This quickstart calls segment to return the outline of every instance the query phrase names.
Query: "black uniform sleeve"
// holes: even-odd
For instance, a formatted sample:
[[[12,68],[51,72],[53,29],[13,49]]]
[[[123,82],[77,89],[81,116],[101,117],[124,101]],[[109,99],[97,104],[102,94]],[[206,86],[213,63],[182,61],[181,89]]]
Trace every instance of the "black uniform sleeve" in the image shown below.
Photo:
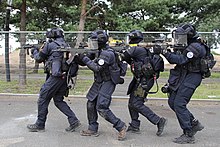
[[[164,54],[164,56],[170,64],[175,64],[182,65],[188,62],[189,62],[189,60],[185,55],[181,54],[177,54],[173,52],[166,52],[168,53]]]
[[[121,57],[122,61],[126,61],[129,65],[130,63],[131,65],[132,59],[130,55],[126,50],[125,52],[121,54]]]
[[[107,66],[105,62],[103,65],[99,65],[97,61],[96,63],[96,60],[91,60],[89,57],[85,56],[82,60],[84,64],[86,64],[89,69],[95,72],[99,72],[103,70],[105,67],[106,66]]]
[[[44,43],[43,50],[39,52],[35,52],[33,55],[33,56],[36,61],[36,62],[40,63],[45,61],[48,57],[49,52],[48,51],[48,43],[46,43],[45,45]]]

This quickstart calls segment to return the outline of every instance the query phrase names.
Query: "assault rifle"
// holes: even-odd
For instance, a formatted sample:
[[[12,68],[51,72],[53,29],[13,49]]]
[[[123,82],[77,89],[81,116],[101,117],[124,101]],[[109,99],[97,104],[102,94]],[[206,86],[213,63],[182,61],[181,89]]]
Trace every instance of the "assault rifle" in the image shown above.
[[[155,40],[151,42],[147,42],[139,43],[138,46],[150,48],[157,46],[158,46],[162,47],[160,48],[164,50],[170,49],[181,50],[186,49],[184,48],[188,45],[185,43],[180,44],[176,44],[173,42],[165,42],[165,40],[161,39],[155,39]]]
[[[55,52],[67,52],[71,53],[71,57],[66,61],[68,65],[69,64],[70,65],[73,60],[75,55],[81,54],[94,53],[98,52],[98,48],[89,48],[87,44],[85,43],[80,43],[80,44],[79,48],[75,48],[70,46],[66,47],[62,46],[56,47],[58,48],[52,51]]]
[[[24,44],[24,45],[20,47],[20,49],[24,49],[27,50],[27,55],[30,55],[29,50],[33,48],[37,48],[37,49],[41,50],[43,46],[42,46],[45,42],[45,40],[38,40],[38,44]]]
[[[119,44],[121,45],[110,46],[110,48],[111,48],[115,51],[120,53],[128,49],[130,46],[126,44]]]
[[[30,55],[29,50],[33,48],[37,48],[35,47],[39,48],[39,45],[37,44],[26,44],[20,47],[22,48],[19,49],[23,49],[27,50],[27,55]]]
[[[55,50],[52,51],[55,52],[70,52],[75,55],[85,53],[94,53],[98,51],[98,49],[83,48],[80,48],[66,47],[61,46],[59,47]]]
[[[167,42],[163,39],[155,39],[154,41],[150,42],[141,42],[135,45],[138,46],[146,48],[149,48],[150,52],[152,48],[156,46],[160,46],[162,50],[166,50],[165,51],[168,49],[182,50],[186,48],[185,47],[188,45],[186,43],[176,44],[173,42]],[[115,51],[120,52],[129,48],[131,46],[128,44],[125,43],[111,47],[111,49],[112,47]]]

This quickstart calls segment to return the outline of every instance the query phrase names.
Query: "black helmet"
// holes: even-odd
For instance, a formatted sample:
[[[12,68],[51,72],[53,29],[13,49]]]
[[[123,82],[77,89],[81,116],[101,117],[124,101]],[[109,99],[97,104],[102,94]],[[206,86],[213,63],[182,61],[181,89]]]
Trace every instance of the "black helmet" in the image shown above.
[[[106,44],[108,40],[108,36],[106,32],[103,30],[95,30],[97,31],[93,31],[90,36],[91,39],[97,39],[99,45],[105,45]]]
[[[135,44],[141,42],[143,39],[143,33],[141,31],[137,30],[134,30],[130,31],[130,33],[126,36],[128,36],[130,41],[128,42],[131,44]]]
[[[175,31],[175,33],[187,34],[185,35],[187,35],[187,39],[191,39],[199,37],[198,36],[198,34],[194,26],[190,24],[183,24],[179,25]]]
[[[49,29],[46,33],[46,37],[49,38],[63,38],[64,37],[64,33],[62,29],[60,28],[51,28],[53,29]]]

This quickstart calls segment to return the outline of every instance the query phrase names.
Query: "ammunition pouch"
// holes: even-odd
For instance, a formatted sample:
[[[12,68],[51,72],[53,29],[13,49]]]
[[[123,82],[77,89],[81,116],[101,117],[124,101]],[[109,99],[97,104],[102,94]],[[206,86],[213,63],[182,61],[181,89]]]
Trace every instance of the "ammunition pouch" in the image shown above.
[[[53,75],[54,76],[63,76],[61,75],[65,72],[67,73],[69,69],[69,65],[66,63],[67,59],[65,58],[61,59],[57,58],[49,61],[46,61],[44,67],[44,73],[48,73]]]
[[[201,66],[200,70],[201,70],[203,80],[205,78],[207,78],[211,76],[211,74],[210,69],[208,65],[209,64],[207,59],[201,59]]]
[[[133,62],[131,66],[131,71],[134,75],[136,78],[144,77],[148,78],[153,77],[153,76],[155,73],[154,69],[151,63],[145,60],[145,61],[144,63],[140,62]]]
[[[139,85],[134,92],[134,96],[139,97],[144,97],[145,99],[146,92],[143,88],[141,84],[139,84]]]
[[[150,59],[150,57],[146,57],[144,61],[144,63],[141,68],[142,72],[144,76],[144,77],[148,77],[148,78],[153,76],[155,72],[151,62]]]
[[[62,61],[62,65],[61,66],[62,72],[67,72],[69,70],[69,66],[66,61],[67,61],[67,58],[63,58]]]
[[[209,65],[210,64],[208,59],[202,58],[203,59],[198,59],[193,61],[193,62],[188,63],[186,67],[187,71],[192,72],[200,72],[202,75],[203,79],[206,78],[210,77],[211,75],[211,73]]]
[[[143,63],[141,62],[132,62],[131,65],[131,71],[135,77],[141,77],[142,75],[142,67]]]
[[[44,73],[49,73],[50,74],[51,73],[52,65],[52,61],[46,61],[44,65]]]
[[[200,59],[195,59],[197,60],[193,60],[189,62],[186,66],[187,71],[192,72],[200,72],[201,70],[201,65],[200,61],[201,63]]]

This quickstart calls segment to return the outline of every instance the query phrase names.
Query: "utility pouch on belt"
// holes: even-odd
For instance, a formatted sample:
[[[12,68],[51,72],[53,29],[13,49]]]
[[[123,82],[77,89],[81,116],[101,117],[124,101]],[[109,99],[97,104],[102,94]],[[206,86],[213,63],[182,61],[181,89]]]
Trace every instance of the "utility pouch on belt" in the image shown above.
[[[139,85],[135,91],[134,92],[134,96],[139,97],[144,97],[145,95],[145,91],[142,87],[140,83]]]

